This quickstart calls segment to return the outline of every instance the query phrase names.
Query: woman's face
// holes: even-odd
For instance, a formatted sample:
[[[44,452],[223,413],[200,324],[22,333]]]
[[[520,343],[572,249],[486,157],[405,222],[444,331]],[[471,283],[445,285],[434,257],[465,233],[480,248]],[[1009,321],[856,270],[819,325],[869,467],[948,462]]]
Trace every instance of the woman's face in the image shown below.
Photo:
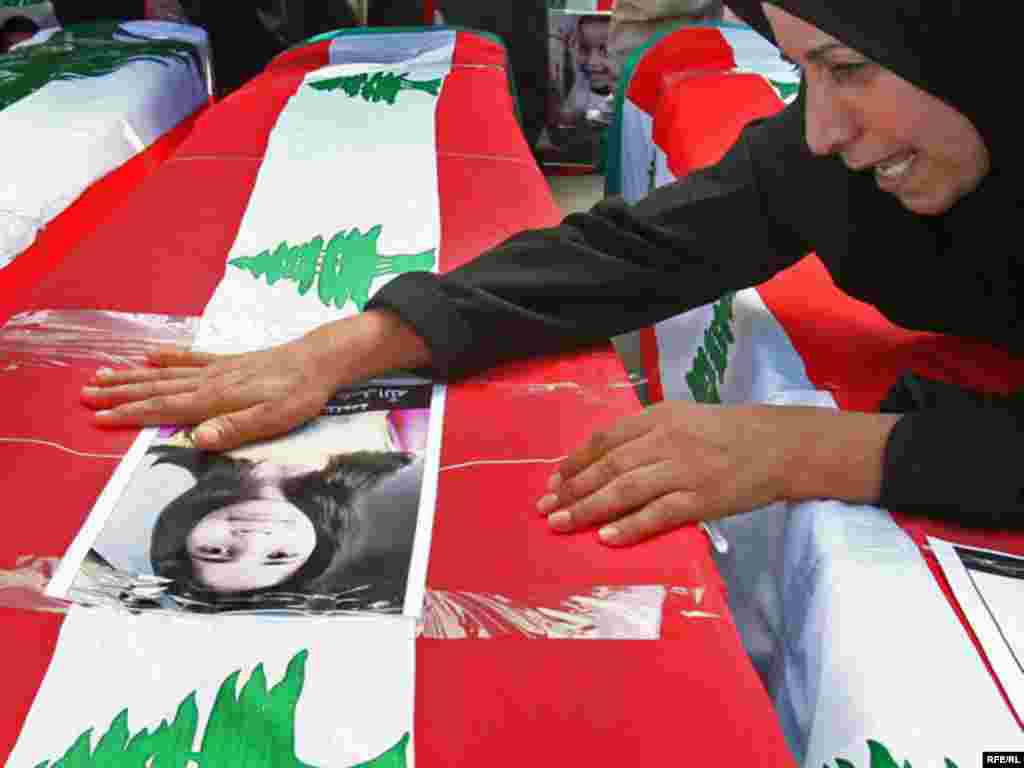
[[[195,525],[185,542],[196,580],[215,592],[229,593],[272,587],[288,579],[308,560],[316,545],[316,533],[311,521],[297,508],[283,499],[257,499],[225,507],[208,514]]]
[[[906,81],[808,23],[769,3],[762,4],[778,43],[785,56],[801,67],[807,84],[806,135],[809,148],[818,155],[838,154],[852,170],[873,169],[878,187],[896,196],[907,209],[922,214],[939,214],[948,210],[962,197],[975,189],[990,169],[990,156],[979,134],[969,120],[951,106]]]

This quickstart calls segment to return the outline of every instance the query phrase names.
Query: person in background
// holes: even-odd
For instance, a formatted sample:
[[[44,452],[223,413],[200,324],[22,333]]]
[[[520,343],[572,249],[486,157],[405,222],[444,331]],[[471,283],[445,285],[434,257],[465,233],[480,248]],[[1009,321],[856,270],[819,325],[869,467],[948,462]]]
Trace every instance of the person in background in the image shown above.
[[[0,53],[5,53],[15,45],[31,38],[40,30],[39,26],[29,18],[22,16],[12,16],[0,28]]]
[[[608,38],[608,54],[609,64],[616,79],[621,76],[626,61],[630,53],[643,44],[654,34],[684,23],[710,23],[722,21],[724,12],[723,0],[617,0],[612,13],[611,27]],[[730,18],[736,19],[730,12]]]
[[[107,20],[158,20],[188,23],[189,19],[179,0],[52,0],[55,14],[62,27],[87,22]]]
[[[65,27],[81,23],[105,20],[142,20],[146,18],[146,0],[52,0],[55,14],[61,26]]]

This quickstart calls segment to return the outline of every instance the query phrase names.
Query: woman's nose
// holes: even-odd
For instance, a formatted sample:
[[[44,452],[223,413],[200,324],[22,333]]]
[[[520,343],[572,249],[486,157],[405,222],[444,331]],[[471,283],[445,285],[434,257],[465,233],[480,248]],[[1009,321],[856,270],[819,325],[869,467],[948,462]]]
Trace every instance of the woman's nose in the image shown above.
[[[824,156],[839,153],[856,137],[857,127],[854,115],[830,83],[808,81],[805,108],[805,127],[806,141],[813,154]]]

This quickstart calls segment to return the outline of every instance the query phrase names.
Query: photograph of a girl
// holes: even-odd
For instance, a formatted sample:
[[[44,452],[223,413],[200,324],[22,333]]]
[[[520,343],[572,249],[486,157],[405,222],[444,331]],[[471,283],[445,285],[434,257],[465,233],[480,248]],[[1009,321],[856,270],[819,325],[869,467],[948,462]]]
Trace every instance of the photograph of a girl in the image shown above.
[[[327,415],[283,438],[225,454],[206,452],[191,446],[187,430],[157,439],[146,453],[93,545],[84,571],[94,590],[96,569],[141,577],[142,589],[125,588],[126,580],[114,578],[119,602],[138,609],[161,608],[196,611],[366,611],[398,613],[403,610],[420,504],[429,409],[420,408]]]

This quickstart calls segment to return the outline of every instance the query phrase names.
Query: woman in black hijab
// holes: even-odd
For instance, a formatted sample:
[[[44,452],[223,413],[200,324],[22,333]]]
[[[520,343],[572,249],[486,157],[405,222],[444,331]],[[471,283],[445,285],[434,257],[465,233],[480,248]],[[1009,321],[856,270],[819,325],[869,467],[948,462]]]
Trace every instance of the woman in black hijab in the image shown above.
[[[1003,103],[971,79],[970,72],[1000,72],[993,61],[963,69],[955,41],[978,38],[988,14],[951,0],[901,0],[878,11],[864,3],[817,0],[732,0],[732,8],[779,45],[805,74],[801,96],[776,117],[750,124],[720,164],[656,191],[633,207],[610,199],[552,229],[520,234],[447,276],[409,272],[381,289],[361,316],[328,325],[279,350],[222,360],[170,351],[153,357],[168,370],[104,374],[83,395],[88,404],[106,409],[98,424],[126,424],[205,421],[196,438],[206,448],[224,448],[286,428],[313,415],[334,387],[392,367],[430,366],[440,377],[459,377],[509,359],[558,351],[634,329],[763,281],[815,250],[843,291],[876,307],[900,326],[989,342],[1019,357],[1024,351],[1017,290],[1021,271],[1019,251],[1002,246],[1020,197],[1008,178]],[[739,513],[782,499],[833,498],[931,514],[973,525],[1024,526],[1024,476],[1017,465],[1024,443],[1022,400],[985,397],[916,381],[892,399],[900,413],[853,413],[811,408],[719,407],[677,402],[662,403],[597,435],[559,467],[538,507],[556,531],[599,525],[607,544],[627,544],[690,521]]]

